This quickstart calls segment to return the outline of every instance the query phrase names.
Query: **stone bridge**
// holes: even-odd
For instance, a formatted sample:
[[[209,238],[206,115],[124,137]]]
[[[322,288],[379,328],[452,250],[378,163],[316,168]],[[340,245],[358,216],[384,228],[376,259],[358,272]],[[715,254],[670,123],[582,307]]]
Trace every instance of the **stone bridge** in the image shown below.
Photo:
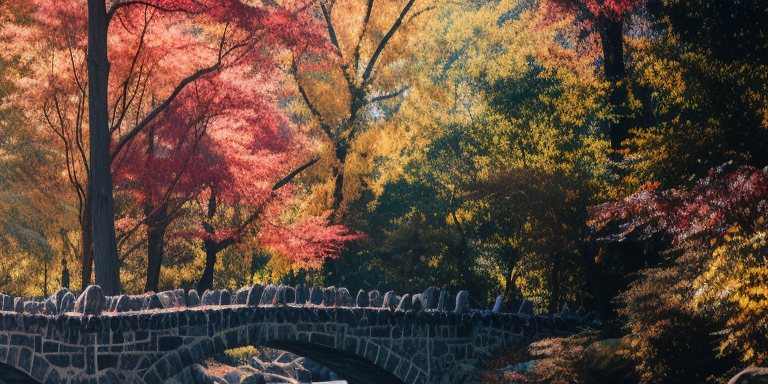
[[[542,329],[567,327],[590,321],[565,314],[556,317],[534,316],[530,304],[523,304],[520,313],[499,313],[500,299],[493,311],[469,310],[465,290],[452,297],[448,292],[429,289],[422,294],[397,296],[390,292],[382,296],[377,291],[359,292],[354,300],[346,289],[273,286],[262,287],[258,285],[235,291],[208,291],[201,297],[193,290],[186,293],[180,290],[134,296],[105,297],[98,286],[90,286],[76,299],[73,291],[61,290],[46,300],[36,301],[0,294],[0,383],[91,384],[124,383],[159,384],[179,373],[185,367],[212,357],[228,349],[247,346],[262,346],[284,350],[312,359],[328,367],[350,383],[369,384],[463,383],[468,381],[478,359],[492,356],[493,351],[526,343]]]

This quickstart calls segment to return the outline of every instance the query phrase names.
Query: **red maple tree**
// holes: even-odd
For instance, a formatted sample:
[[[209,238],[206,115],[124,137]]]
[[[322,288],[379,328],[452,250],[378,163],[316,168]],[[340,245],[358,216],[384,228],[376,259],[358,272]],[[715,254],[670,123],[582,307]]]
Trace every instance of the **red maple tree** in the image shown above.
[[[39,117],[57,133],[66,147],[70,180],[79,197],[82,237],[83,287],[90,282],[90,263],[96,262],[96,281],[109,295],[121,291],[114,222],[112,188],[112,172],[124,164],[125,154],[141,134],[145,134],[168,109],[182,110],[173,104],[188,91],[204,89],[202,83],[220,75],[224,70],[248,64],[255,73],[274,64],[264,48],[301,44],[311,46],[316,34],[312,17],[300,11],[303,4],[256,6],[237,1],[116,1],[109,4],[102,0],[90,0],[88,6],[73,0],[56,1],[36,0],[35,23],[3,31],[17,39],[18,54],[24,56],[24,50],[36,52],[25,57],[37,67],[25,81],[33,98],[23,102],[41,112]],[[91,230],[94,236],[91,248]]]

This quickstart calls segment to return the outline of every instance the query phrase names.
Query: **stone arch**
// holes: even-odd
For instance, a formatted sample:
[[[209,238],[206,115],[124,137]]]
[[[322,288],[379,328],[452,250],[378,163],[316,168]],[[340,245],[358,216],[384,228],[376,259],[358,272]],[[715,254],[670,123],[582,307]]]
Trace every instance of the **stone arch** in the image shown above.
[[[311,359],[327,367],[345,380],[350,384],[405,384],[401,379],[380,366],[358,355],[317,344],[305,342],[288,342],[272,341],[263,346],[283,350],[304,357]]]
[[[427,382],[428,376],[424,370],[415,368],[419,364],[403,355],[399,344],[405,322],[396,322],[390,312],[363,309],[267,307],[253,308],[226,308],[219,311],[209,310],[180,313],[178,323],[185,324],[183,331],[174,335],[160,329],[152,338],[156,344],[157,355],[144,357],[137,365],[142,382],[149,384],[160,383],[176,375],[186,367],[213,357],[226,350],[248,346],[274,348],[312,359],[328,367],[351,384],[407,384]],[[388,335],[397,335],[388,342],[380,337],[381,330]],[[375,319],[383,316],[392,320],[379,323]]]
[[[0,383],[15,384],[42,384],[30,376],[26,373],[12,366],[6,364],[0,363]]]

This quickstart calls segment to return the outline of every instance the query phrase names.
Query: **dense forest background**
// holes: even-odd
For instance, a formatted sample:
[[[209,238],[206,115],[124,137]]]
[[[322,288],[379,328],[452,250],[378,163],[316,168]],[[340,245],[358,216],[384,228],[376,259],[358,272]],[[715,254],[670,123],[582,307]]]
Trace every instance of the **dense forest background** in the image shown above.
[[[699,383],[725,376],[733,367],[768,363],[768,222],[768,2],[757,0],[721,1],[665,0],[424,0],[236,1],[150,0],[144,1],[2,0],[0,12],[0,292],[44,297],[58,290],[65,260],[75,291],[95,282],[129,294],[178,288],[234,288],[249,284],[285,283],[416,292],[432,286],[453,291],[467,289],[475,307],[488,307],[500,293],[511,311],[527,298],[539,313],[558,313],[563,306],[597,314],[616,335],[626,335],[627,353],[646,383]]]

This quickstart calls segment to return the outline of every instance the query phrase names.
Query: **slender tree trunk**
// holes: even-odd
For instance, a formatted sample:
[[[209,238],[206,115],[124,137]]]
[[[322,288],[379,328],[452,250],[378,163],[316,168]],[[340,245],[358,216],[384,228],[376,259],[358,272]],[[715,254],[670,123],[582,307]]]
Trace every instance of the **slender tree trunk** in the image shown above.
[[[80,257],[82,270],[81,279],[81,290],[91,285],[91,281],[93,268],[93,238],[92,225],[90,213],[90,202],[88,198],[86,198],[86,206],[83,211],[83,216],[80,223],[81,246],[80,253]]]
[[[218,252],[222,249],[217,241],[210,239],[204,239],[204,247],[206,255],[206,263],[204,271],[196,289],[200,294],[213,287],[213,274],[216,262]],[[215,229],[209,222],[213,220],[216,214],[218,205],[217,204],[216,189],[211,186],[211,194],[208,201],[207,214],[208,222],[203,222],[203,225],[205,232],[212,236],[215,234]]]
[[[615,21],[602,14],[598,19],[598,27],[601,39],[601,46],[603,53],[603,62],[606,79],[612,83],[612,89],[609,97],[609,101],[618,117],[617,121],[611,122],[609,126],[612,150],[616,151],[622,149],[621,142],[628,138],[629,123],[630,123],[626,104],[628,100],[627,86],[622,82],[626,75],[626,70],[624,61],[623,38],[623,17]]]
[[[512,294],[516,293],[514,268],[517,264],[519,257],[518,253],[514,247],[509,247],[505,253],[507,263],[506,267],[505,280],[504,298],[508,301],[512,300]]]
[[[148,249],[147,258],[147,277],[144,292],[159,292],[159,280],[164,253],[164,237],[167,227],[167,204],[163,204],[155,210],[149,203],[145,209],[149,215],[147,222],[147,245]]]
[[[44,263],[44,277],[43,290],[44,292],[43,297],[48,297],[48,289],[47,285],[48,279],[48,262],[47,259]]]
[[[557,251],[553,256],[552,268],[551,273],[551,297],[548,310],[551,315],[560,312],[558,311],[561,297],[561,288],[560,275],[562,260],[562,255]]]
[[[207,290],[213,288],[213,274],[218,252],[221,250],[219,244],[215,241],[206,239],[204,241],[204,245],[206,256],[206,265],[202,276],[197,286],[197,291],[201,294]]]
[[[592,244],[585,242],[581,247],[580,254],[584,263],[588,288],[594,300],[594,307],[599,317],[606,320],[610,314],[610,299],[605,285],[606,283],[601,268],[595,261],[595,257]]]
[[[348,152],[348,147],[346,143],[342,143],[336,145],[336,157],[338,162],[333,171],[335,179],[334,184],[333,198],[331,208],[332,213],[331,220],[334,223],[341,223],[343,216],[341,212],[341,207],[344,197],[343,189],[344,185],[344,181],[345,165]]]
[[[114,219],[113,187],[110,166],[110,138],[108,112],[108,89],[109,63],[107,55],[107,40],[108,24],[105,0],[88,0],[89,28],[88,51],[89,97],[90,160],[91,170],[90,180],[95,272],[95,283],[100,285],[105,295],[118,295],[122,290],[120,279]]]

